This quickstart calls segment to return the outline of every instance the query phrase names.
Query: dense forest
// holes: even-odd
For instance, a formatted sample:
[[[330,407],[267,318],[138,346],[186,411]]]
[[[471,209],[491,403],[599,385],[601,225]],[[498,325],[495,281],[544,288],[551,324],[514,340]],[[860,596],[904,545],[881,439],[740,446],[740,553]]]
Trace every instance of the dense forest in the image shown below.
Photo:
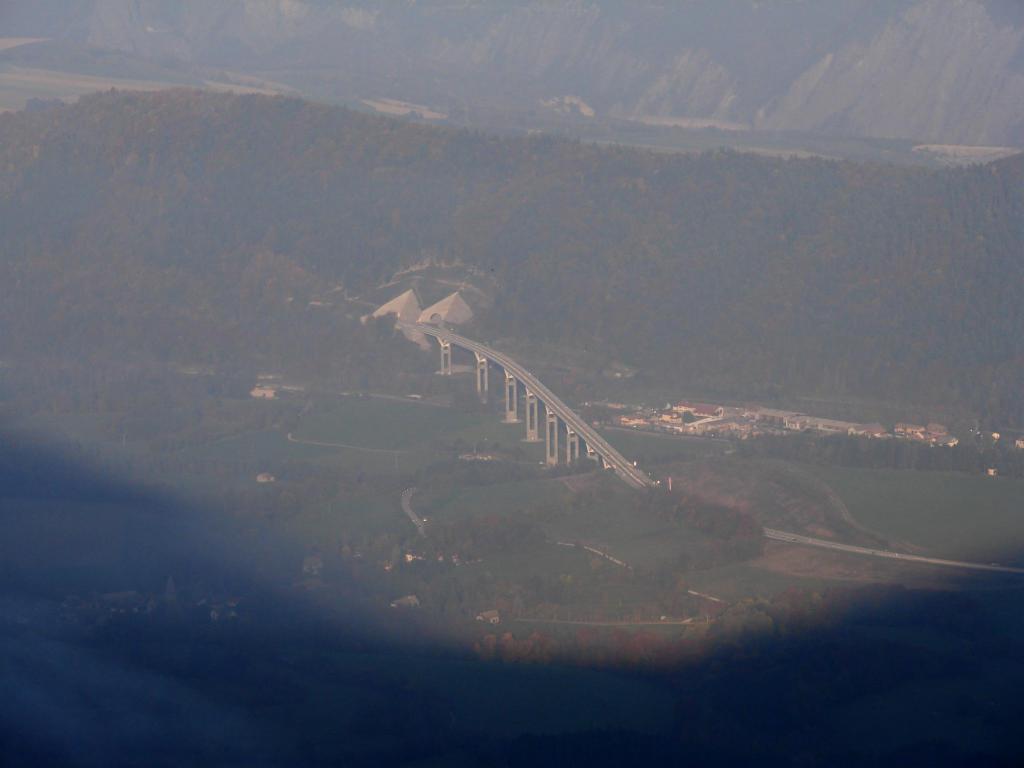
[[[314,372],[368,375],[384,328],[357,322],[365,307],[340,300],[376,287],[401,269],[428,262],[457,264],[493,277],[496,301],[474,333],[588,348],[682,385],[748,397],[790,394],[852,396],[956,408],[1004,425],[1024,424],[1024,306],[1024,156],[963,170],[937,171],[808,159],[780,159],[721,151],[695,155],[672,155],[543,137],[511,138],[406,123],[290,99],[177,92],[155,94],[105,93],[70,106],[0,116],[0,359],[233,365],[241,371],[268,364]],[[333,306],[310,308],[309,301],[326,297]]]

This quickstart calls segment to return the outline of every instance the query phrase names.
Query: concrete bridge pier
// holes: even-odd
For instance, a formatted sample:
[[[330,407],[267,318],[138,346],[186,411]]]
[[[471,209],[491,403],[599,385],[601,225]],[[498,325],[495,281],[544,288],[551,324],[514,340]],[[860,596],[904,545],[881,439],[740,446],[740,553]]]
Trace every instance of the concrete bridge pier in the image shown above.
[[[489,386],[489,362],[487,358],[476,352],[476,386],[478,395],[483,402],[487,401]]]
[[[578,434],[566,424],[566,463],[572,465],[579,459],[579,452],[580,440]]]
[[[601,459],[597,453],[588,442],[586,445],[586,455],[588,459],[595,461],[599,461]]]
[[[559,420],[554,411],[546,410],[546,463],[550,466],[556,466],[559,462]]]
[[[451,343],[445,340],[439,338],[438,340],[441,351],[441,367],[440,374],[449,376],[452,375],[452,352]]]
[[[539,442],[539,408],[538,401],[535,395],[527,389],[526,392],[526,442]]]
[[[514,376],[505,371],[505,416],[504,421],[507,423],[514,423],[518,421],[518,383]]]

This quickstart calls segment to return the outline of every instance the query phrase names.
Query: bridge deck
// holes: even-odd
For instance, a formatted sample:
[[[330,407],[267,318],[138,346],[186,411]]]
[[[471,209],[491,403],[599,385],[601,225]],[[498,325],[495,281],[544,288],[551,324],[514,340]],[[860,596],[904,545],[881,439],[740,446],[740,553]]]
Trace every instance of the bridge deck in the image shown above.
[[[498,364],[517,379],[576,433],[607,462],[624,481],[634,487],[640,488],[654,485],[654,481],[625,458],[615,449],[590,425],[573,411],[530,372],[510,357],[487,346],[440,327],[419,323],[397,323],[401,327],[420,332],[445,341],[481,355]]]

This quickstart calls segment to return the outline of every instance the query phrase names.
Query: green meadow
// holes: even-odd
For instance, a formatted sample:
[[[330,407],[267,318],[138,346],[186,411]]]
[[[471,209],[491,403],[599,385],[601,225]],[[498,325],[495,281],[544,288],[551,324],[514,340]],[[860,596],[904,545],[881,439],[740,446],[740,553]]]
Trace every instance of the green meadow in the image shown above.
[[[826,467],[813,467],[812,471],[835,490],[858,522],[884,536],[922,547],[935,556],[1007,563],[1024,561],[1024,480],[971,475],[951,472],[924,472]]]

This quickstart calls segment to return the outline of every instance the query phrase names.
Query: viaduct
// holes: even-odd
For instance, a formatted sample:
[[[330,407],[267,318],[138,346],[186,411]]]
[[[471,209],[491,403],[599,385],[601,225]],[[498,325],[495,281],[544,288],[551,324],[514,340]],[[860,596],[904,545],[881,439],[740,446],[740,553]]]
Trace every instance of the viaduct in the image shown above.
[[[436,338],[440,346],[442,375],[452,375],[452,347],[461,348],[473,353],[476,359],[475,374],[477,392],[484,400],[488,396],[490,384],[490,365],[495,364],[504,371],[505,422],[519,422],[521,409],[528,442],[539,442],[543,433],[546,462],[551,467],[563,462],[572,464],[584,457],[596,461],[600,467],[613,470],[624,482],[635,488],[651,487],[656,482],[620,454],[590,425],[573,411],[530,372],[508,356],[480,343],[464,337],[442,327],[420,322],[412,323],[399,321],[397,327]]]
[[[549,466],[575,462],[584,456],[597,462],[600,467],[612,470],[631,487],[642,488],[657,485],[655,481],[616,451],[599,433],[569,408],[531,373],[511,358],[485,345],[459,335],[441,326],[418,322],[413,323],[399,321],[397,325],[400,329],[421,333],[436,339],[440,346],[442,375],[452,375],[452,347],[459,347],[473,353],[476,359],[475,372],[477,392],[483,399],[487,399],[490,383],[490,365],[495,364],[504,370],[505,422],[519,422],[522,402],[527,441],[539,442],[542,430],[546,447],[546,461]],[[794,544],[821,547],[864,555],[961,568],[1009,573],[1024,573],[1024,569],[999,565],[945,560],[841,544],[783,531],[764,529],[766,538]]]

